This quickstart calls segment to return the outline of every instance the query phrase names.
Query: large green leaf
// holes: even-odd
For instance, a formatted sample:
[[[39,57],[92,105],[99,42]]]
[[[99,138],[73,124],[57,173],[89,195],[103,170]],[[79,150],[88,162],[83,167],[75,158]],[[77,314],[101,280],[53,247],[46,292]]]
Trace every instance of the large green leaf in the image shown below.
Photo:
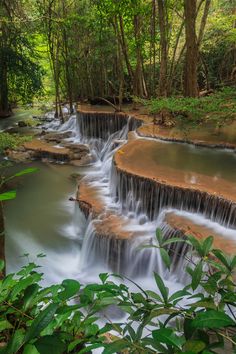
[[[209,329],[220,328],[230,326],[235,326],[236,324],[228,315],[223,312],[218,311],[214,310],[210,310],[208,311],[202,312],[198,314],[197,315],[195,319],[193,319],[192,324],[193,328],[211,328]]]
[[[162,233],[161,229],[157,228],[156,231],[156,237],[159,245],[161,248],[163,240]]]
[[[154,340],[160,343],[162,343],[173,346],[177,348],[181,349],[182,346],[184,342],[184,340],[183,338],[176,335],[172,329],[168,328],[161,328],[161,329],[153,331],[152,333]]]
[[[24,348],[23,354],[39,354],[39,353],[35,346],[31,344],[27,344]]]
[[[10,178],[16,177],[20,177],[20,176],[36,172],[40,169],[37,168],[29,168],[25,169],[21,171],[20,171]]]
[[[5,354],[13,354],[18,353],[18,351],[22,346],[24,342],[24,331],[21,329],[15,331],[13,336],[9,342],[5,351]]]
[[[203,341],[197,340],[188,340],[185,345],[184,348],[186,352],[197,353],[195,354],[202,352],[202,351],[206,346],[206,345]]]
[[[160,248],[160,252],[162,259],[164,263],[168,269],[170,268],[171,262],[168,252],[163,248]]]
[[[6,330],[4,329],[9,329],[13,327],[11,323],[6,320],[0,320],[0,332]]]
[[[192,289],[195,290],[198,286],[201,280],[203,272],[202,270],[203,266],[202,261],[200,261],[194,269],[192,273],[192,281],[191,286],[192,284]]]
[[[59,305],[57,304],[52,303],[39,314],[38,317],[35,318],[25,336],[25,342],[27,342],[32,339],[38,336],[44,328],[46,328],[48,325],[53,319],[56,311]]]
[[[202,245],[202,247],[204,251],[204,256],[208,255],[209,252],[212,246],[214,238],[212,237],[214,236],[210,236],[208,237],[204,240],[204,241]]]
[[[15,300],[18,294],[19,294],[30,285],[37,281],[38,280],[42,279],[41,278],[40,274],[36,273],[35,274],[24,279],[20,279],[19,281],[13,289],[11,293],[11,299],[14,300]]]
[[[23,308],[25,310],[26,310],[30,307],[31,307],[35,300],[35,297],[38,292],[39,288],[40,288],[38,284],[36,283],[37,284],[32,284],[25,289],[23,303],[24,301]]]
[[[114,342],[108,344],[105,349],[104,348],[103,354],[109,354],[118,353],[123,349],[128,348],[128,342],[126,340],[122,339],[121,339]]]
[[[156,283],[158,287],[163,298],[164,302],[167,302],[168,296],[168,289],[165,285],[163,281],[160,276],[156,273],[154,271],[154,275]]]
[[[13,191],[10,191],[3,193],[0,194],[0,201],[10,200],[15,199],[16,195],[16,191],[15,190],[11,190]]]
[[[80,284],[78,281],[70,279],[67,279],[62,282],[62,286],[64,287],[64,290],[58,295],[61,300],[64,301],[68,299],[77,294],[80,288]]]
[[[66,348],[66,345],[61,340],[58,336],[59,335],[53,334],[55,335],[50,335],[44,336],[38,339],[34,344],[40,354],[62,354]]]

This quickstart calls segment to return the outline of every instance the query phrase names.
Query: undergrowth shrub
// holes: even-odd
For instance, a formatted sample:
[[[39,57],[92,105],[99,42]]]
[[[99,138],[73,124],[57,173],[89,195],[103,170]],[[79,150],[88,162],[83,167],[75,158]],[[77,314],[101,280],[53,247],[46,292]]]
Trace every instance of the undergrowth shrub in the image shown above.
[[[235,330],[236,324],[235,312],[236,300],[234,275],[236,264],[236,256],[225,255],[222,251],[213,248],[213,237],[209,237],[203,241],[199,241],[192,237],[188,237],[187,241],[175,239],[165,241],[157,230],[157,241],[154,247],[160,248],[165,265],[170,267],[170,260],[167,247],[171,242],[188,242],[192,248],[190,262],[185,270],[191,280],[182,289],[171,294],[164,281],[158,274],[154,273],[153,281],[158,289],[154,291],[143,289],[137,284],[137,292],[132,292],[126,284],[128,279],[118,275],[100,274],[100,282],[83,286],[77,280],[67,279],[60,284],[42,287],[40,283],[43,277],[39,267],[33,263],[28,264],[15,274],[9,274],[0,281],[0,354],[11,354],[15,353],[32,354],[92,353],[94,349],[100,348],[104,354],[119,353],[169,353],[203,354],[216,353],[217,348],[226,348],[227,342],[232,349],[223,349],[225,353],[233,352],[236,344]],[[111,305],[116,306],[124,312],[124,319],[115,322],[106,310]]]
[[[5,132],[1,132],[0,135],[0,153],[4,152],[7,149],[14,149],[26,142],[32,140],[32,137],[30,136],[21,136],[18,134],[10,134]]]

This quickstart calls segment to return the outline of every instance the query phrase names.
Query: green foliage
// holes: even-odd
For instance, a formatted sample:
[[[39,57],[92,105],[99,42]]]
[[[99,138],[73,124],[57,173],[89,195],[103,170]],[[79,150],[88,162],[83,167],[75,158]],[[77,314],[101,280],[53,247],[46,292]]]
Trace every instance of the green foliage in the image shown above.
[[[223,122],[229,120],[235,119],[236,115],[236,89],[225,88],[218,92],[209,96],[200,98],[192,98],[176,97],[153,99],[149,101],[140,101],[147,105],[151,113],[155,114],[160,112],[166,110],[170,112],[178,119],[191,120],[198,123],[211,121],[216,123],[219,119]]]
[[[32,137],[30,136],[21,136],[18,134],[11,134],[3,132],[1,132],[0,137],[0,153],[7,149],[14,149],[26,142],[32,140]]]
[[[112,276],[105,273],[100,275],[101,282],[84,286],[75,280],[67,279],[60,284],[43,288],[40,284],[43,274],[37,271],[38,267],[34,263],[30,263],[24,267],[16,274],[10,274],[0,281],[0,336],[2,345],[0,352],[6,354],[19,352],[37,354],[87,353],[97,348],[102,348],[104,354],[121,353],[151,353],[216,353],[217,348],[224,348],[225,342],[229,341],[234,348],[236,343],[230,328],[236,328],[236,321],[234,313],[236,306],[235,285],[232,276],[236,266],[236,256],[231,257],[218,250],[212,248],[212,237],[199,241],[190,236],[187,241],[192,248],[193,260],[187,265],[191,280],[183,289],[171,294],[160,275],[154,274],[158,291],[143,290],[138,286],[139,292],[131,292],[127,286],[122,283],[112,281]],[[126,315],[125,321],[115,322],[106,314],[101,321],[101,314],[111,305],[115,305],[122,309]],[[157,247],[163,248],[166,241],[162,239],[161,234],[157,230]],[[178,239],[169,239],[167,245],[178,241]],[[106,334],[112,331],[110,335],[108,342]]]

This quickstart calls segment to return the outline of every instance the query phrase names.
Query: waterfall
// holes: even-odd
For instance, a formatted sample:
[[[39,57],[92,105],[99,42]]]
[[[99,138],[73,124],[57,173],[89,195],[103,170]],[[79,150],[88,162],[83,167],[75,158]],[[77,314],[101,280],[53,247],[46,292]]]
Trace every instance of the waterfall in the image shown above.
[[[143,177],[130,174],[121,170],[114,164],[112,168],[112,179],[111,183],[113,187],[113,196],[120,204],[124,213],[134,209],[132,208],[138,203],[140,211],[147,213],[148,217],[152,220],[156,219],[163,208],[176,208],[176,209],[189,211],[193,213],[198,213],[203,215],[209,219],[217,222],[227,227],[236,228],[236,204],[233,202],[220,197],[196,190],[177,187],[165,184]]]
[[[183,271],[190,248],[186,243],[175,243],[168,246],[167,250],[172,260],[172,265],[170,271],[164,265],[158,249],[152,247],[146,248],[142,246],[156,244],[155,233],[157,226],[161,229],[164,240],[174,237],[185,238],[184,234],[179,230],[174,229],[165,222],[165,215],[168,208],[173,208],[199,214],[206,219],[218,222],[229,227],[235,227],[236,217],[236,205],[222,198],[195,190],[178,188],[120,171],[113,160],[114,154],[126,141],[128,132],[136,129],[142,122],[122,113],[80,112],[77,117],[73,116],[59,130],[72,130],[74,134],[72,139],[89,145],[91,152],[95,158],[94,164],[86,171],[86,175],[81,182],[95,189],[98,197],[104,206],[101,215],[92,215],[85,200],[80,202],[80,208],[87,219],[84,226],[85,231],[81,253],[80,268],[82,274],[89,274],[89,278],[93,275],[103,271],[113,271],[134,279],[142,279],[142,282],[152,279],[153,271],[157,272],[164,278],[173,282],[184,282]],[[113,230],[110,221],[111,215],[116,215],[119,225],[117,233]],[[119,232],[132,232],[132,237],[122,238]],[[110,223],[110,227],[104,228],[103,226]]]

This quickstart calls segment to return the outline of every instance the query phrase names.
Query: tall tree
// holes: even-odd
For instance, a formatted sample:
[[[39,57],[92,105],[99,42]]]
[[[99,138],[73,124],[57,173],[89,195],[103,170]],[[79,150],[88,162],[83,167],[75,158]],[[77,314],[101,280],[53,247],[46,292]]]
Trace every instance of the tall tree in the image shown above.
[[[158,12],[159,16],[160,38],[160,67],[159,84],[159,88],[158,92],[159,96],[167,96],[167,62],[168,58],[167,47],[168,45],[167,40],[168,40],[167,36],[167,32],[168,18],[166,2],[165,0],[158,0]]]
[[[6,117],[11,115],[11,105],[19,102],[26,103],[31,102],[33,96],[41,90],[42,84],[42,70],[36,61],[37,59],[34,53],[34,43],[31,38],[28,19],[24,7],[25,3],[24,1],[8,0],[0,0],[0,117]]]
[[[197,78],[198,56],[198,46],[196,34],[196,26],[197,4],[197,0],[184,0],[185,29],[186,39],[186,53],[184,75],[184,95],[188,97],[198,97],[199,93]]]

